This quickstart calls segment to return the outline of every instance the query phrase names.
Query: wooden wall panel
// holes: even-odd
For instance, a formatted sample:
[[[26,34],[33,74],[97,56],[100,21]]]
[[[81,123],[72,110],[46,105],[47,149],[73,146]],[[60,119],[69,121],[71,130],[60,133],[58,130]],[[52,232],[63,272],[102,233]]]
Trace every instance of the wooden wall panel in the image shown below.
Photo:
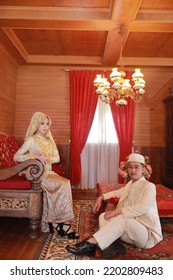
[[[170,95],[169,89],[173,84],[172,69],[164,69],[160,70],[154,69],[143,70],[144,77],[147,83],[146,86],[146,92],[143,97],[142,101],[136,104],[135,126],[134,135],[134,145],[153,147],[165,147],[165,109],[163,99]],[[162,84],[165,86],[161,87],[161,85]]]
[[[69,179],[70,177],[70,145],[62,144],[64,145],[58,145],[58,149],[61,156],[63,157],[61,163],[62,161],[62,163],[65,167],[65,177]]]
[[[148,156],[150,160],[150,164],[152,168],[152,174],[150,180],[151,181],[156,184],[159,183],[163,183],[164,169],[165,163],[164,165],[165,152],[165,148],[163,147],[139,146],[134,146],[134,151],[140,153],[145,156]]]
[[[50,116],[52,120],[52,126],[51,130],[53,135],[55,139],[58,144],[68,144],[70,137],[70,112],[69,89],[69,72],[66,71],[55,66],[36,66],[24,67],[19,67],[18,72],[16,102],[15,134],[19,141],[23,141],[29,122],[33,114],[38,111],[44,112]]]
[[[15,118],[15,107],[16,87],[16,81],[17,73],[16,66],[12,64],[9,60],[3,53],[4,52],[0,52],[0,131],[1,131],[8,134],[14,134]]]
[[[161,146],[161,147],[165,146],[165,109],[162,100],[158,100],[157,102],[151,103],[148,105],[145,104],[145,98],[142,102],[137,104],[136,108],[135,125],[134,140],[134,144],[146,146],[152,146],[157,147]]]

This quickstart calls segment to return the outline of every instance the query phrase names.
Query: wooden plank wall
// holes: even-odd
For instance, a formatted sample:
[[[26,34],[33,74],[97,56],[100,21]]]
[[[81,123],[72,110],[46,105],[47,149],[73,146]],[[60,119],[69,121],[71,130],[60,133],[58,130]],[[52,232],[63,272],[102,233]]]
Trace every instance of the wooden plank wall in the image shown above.
[[[169,88],[172,87],[173,83],[172,73],[171,69],[164,70],[160,71],[156,71],[155,69],[143,70],[144,76],[148,80],[148,84],[145,95],[144,94],[143,99],[140,103],[136,103],[135,127],[134,136],[134,150],[146,156],[149,156],[153,172],[151,179],[154,183],[164,183],[165,157],[165,107],[163,101],[163,99],[170,95]],[[159,89],[160,80],[164,84],[163,88]]]
[[[63,155],[66,165],[66,177],[69,178],[70,150],[70,111],[69,78],[69,72],[59,68],[55,66],[45,66],[37,67],[39,66],[32,67],[24,66],[18,68],[18,75],[16,97],[15,131],[15,134],[20,144],[22,144],[25,136],[26,130],[29,124],[31,118],[34,113],[38,111],[43,112],[49,115],[52,120],[52,124],[51,131],[59,149],[59,152]]]
[[[145,95],[142,101],[136,104],[135,126],[134,137],[134,150],[150,158],[150,163],[153,169],[151,180],[156,183],[161,183],[164,175],[164,168],[165,146],[165,108],[163,103],[162,98],[152,98],[150,99]],[[164,90],[163,94],[160,94],[160,97],[168,94],[168,92]]]
[[[14,134],[15,120],[15,108],[16,88],[16,84],[17,70],[15,65],[8,59],[7,58],[4,53],[0,51],[0,131],[1,131],[8,134]]]
[[[38,111],[43,112],[47,114],[51,117],[52,121],[52,126],[51,130],[53,135],[55,139],[58,144],[64,144],[68,145],[70,137],[70,112],[69,89],[69,72],[54,66],[29,67],[25,66],[26,67],[19,67],[18,72],[17,80],[16,103],[15,128],[15,133],[19,141],[23,141],[28,125],[33,114]]]
[[[142,101],[136,104],[135,128],[134,135],[134,143],[135,145],[156,147],[160,147],[165,146],[165,109],[164,105],[163,100],[170,95],[169,89],[173,84],[172,69],[165,69],[159,70],[150,68],[152,69],[145,69],[142,71],[144,75],[145,80],[147,81],[146,92],[143,97]],[[165,85],[161,88],[160,84]]]
[[[135,120],[134,143],[134,150],[150,158],[150,163],[153,168],[153,173],[151,179],[153,182],[158,183],[162,182],[162,179],[164,175],[165,143],[165,108],[162,99],[150,99],[150,102],[146,101],[145,96],[141,103],[137,104]],[[165,96],[167,93],[165,90]]]

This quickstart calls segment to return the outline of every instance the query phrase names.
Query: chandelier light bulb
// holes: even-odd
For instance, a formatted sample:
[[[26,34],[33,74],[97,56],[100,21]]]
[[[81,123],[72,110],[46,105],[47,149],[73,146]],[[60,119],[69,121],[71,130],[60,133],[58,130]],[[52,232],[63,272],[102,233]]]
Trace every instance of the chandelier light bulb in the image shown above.
[[[121,74],[118,70],[118,68],[113,68],[112,70],[112,74],[111,72],[110,77],[112,81],[117,81],[115,80],[120,79],[121,75]]]
[[[133,81],[134,80],[139,78],[143,78],[144,75],[140,72],[141,69],[140,68],[136,68],[135,71],[135,72],[132,76]]]
[[[125,79],[122,85],[122,89],[125,90],[129,88],[131,88],[131,86],[129,82],[130,80],[129,79]]]
[[[94,85],[96,86],[100,86],[100,85],[103,81],[103,79],[101,74],[97,74],[96,77],[96,79],[94,81]]]
[[[110,88],[110,84],[107,80],[107,78],[104,78],[102,79],[104,88]]]
[[[119,82],[115,82],[112,86],[112,88],[117,89],[118,89],[122,86],[121,85]]]

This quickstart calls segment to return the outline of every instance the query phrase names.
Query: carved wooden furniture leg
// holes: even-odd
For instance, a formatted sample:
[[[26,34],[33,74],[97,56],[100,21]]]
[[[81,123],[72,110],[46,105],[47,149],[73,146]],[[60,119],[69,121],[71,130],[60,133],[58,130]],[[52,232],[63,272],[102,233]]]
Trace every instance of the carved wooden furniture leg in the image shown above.
[[[37,238],[38,235],[40,231],[40,227],[42,212],[42,191],[41,188],[39,192],[38,189],[36,193],[36,190],[32,190],[31,189],[32,193],[30,191],[29,200],[29,206],[28,204],[30,223],[30,237],[33,238]]]
[[[29,226],[30,230],[29,234],[30,238],[34,239],[37,238],[40,231],[40,219],[32,218],[31,217]]]

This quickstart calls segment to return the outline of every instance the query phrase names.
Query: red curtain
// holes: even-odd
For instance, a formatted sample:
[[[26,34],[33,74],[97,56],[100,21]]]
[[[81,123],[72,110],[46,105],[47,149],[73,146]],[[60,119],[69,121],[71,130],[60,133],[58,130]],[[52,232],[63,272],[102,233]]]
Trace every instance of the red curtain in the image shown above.
[[[95,91],[95,86],[94,88],[93,82],[95,78],[99,71],[95,71],[85,70],[86,71],[70,70],[70,112],[71,135],[70,156],[70,174],[71,184],[75,185],[81,182],[81,166],[80,155],[83,149],[85,144],[93,121],[94,115],[96,108],[98,97]]]
[[[135,110],[135,102],[129,97],[127,100],[128,104],[127,105],[123,107],[118,107],[114,101],[111,105],[111,109],[115,127],[117,134],[118,139],[120,148],[120,157],[119,162],[124,161],[128,155],[132,152],[133,138],[134,134],[134,130]],[[126,72],[126,78],[129,79],[131,78],[131,72]],[[119,177],[119,183],[123,183],[124,181],[123,179]]]

